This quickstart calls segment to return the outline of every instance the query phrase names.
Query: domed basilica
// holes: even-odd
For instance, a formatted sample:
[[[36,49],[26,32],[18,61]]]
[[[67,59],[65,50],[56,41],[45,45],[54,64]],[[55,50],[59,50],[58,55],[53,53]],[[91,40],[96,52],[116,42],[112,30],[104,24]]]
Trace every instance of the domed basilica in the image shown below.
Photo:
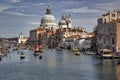
[[[70,15],[64,16],[63,14],[59,22],[58,23],[57,25],[55,17],[51,14],[51,10],[49,4],[48,7],[47,7],[45,15],[41,18],[40,26],[37,28],[30,30],[30,44],[35,45],[41,44],[46,45],[49,47],[57,47],[60,43],[64,44],[70,42],[68,41],[72,41],[78,38],[82,35],[86,33],[85,32],[82,28],[72,28],[72,20]]]

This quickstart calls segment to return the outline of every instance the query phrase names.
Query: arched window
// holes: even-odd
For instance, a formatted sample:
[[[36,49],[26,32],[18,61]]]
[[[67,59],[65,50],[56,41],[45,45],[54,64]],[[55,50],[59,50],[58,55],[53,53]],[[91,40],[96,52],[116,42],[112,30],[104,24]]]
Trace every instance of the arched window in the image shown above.
[[[114,45],[115,44],[114,39],[113,37],[112,39],[112,44]]]

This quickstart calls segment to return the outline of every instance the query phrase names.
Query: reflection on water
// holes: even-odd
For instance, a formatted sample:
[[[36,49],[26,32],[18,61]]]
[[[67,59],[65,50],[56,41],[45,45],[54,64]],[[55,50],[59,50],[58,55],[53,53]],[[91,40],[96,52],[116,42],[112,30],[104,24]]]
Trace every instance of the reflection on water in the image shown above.
[[[82,54],[79,56],[75,56],[72,52],[67,50],[63,51],[47,50],[42,54],[42,58],[43,59],[39,60],[39,57],[35,57],[33,56],[33,52],[28,50],[25,50],[24,52],[26,57],[22,61],[20,58],[20,54],[16,52],[12,52],[5,57],[4,57],[0,63],[0,80],[62,80],[60,79],[65,80],[120,80],[120,66],[118,65],[116,65],[116,61],[108,60],[102,60],[98,59],[95,55],[86,55]]]

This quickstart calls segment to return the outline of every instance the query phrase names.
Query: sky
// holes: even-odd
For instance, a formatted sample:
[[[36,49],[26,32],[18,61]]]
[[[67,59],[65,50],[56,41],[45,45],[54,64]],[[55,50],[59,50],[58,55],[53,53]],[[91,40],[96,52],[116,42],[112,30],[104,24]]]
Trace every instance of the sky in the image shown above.
[[[92,32],[93,28],[97,25],[97,20],[101,15],[110,11],[116,10],[120,9],[120,0],[0,0],[0,37],[7,37],[9,38],[14,37],[18,37],[21,32],[22,32],[24,36],[28,36],[29,38],[29,31],[35,28],[39,27],[41,20],[41,18],[45,15],[46,9],[50,4],[51,10],[52,16],[53,14],[56,19],[57,24],[61,18],[62,14],[66,15],[65,16],[70,14],[72,18],[72,27],[78,27],[76,26],[84,27],[88,32]]]

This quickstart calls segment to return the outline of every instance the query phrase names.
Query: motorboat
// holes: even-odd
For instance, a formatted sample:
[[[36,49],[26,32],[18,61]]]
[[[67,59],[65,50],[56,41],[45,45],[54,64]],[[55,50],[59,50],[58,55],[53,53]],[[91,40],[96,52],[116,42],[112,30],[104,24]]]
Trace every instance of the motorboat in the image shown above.
[[[75,56],[76,55],[80,55],[80,52],[78,51],[74,51]]]
[[[34,56],[39,56],[40,53],[36,51],[34,51]]]
[[[22,52],[21,51],[20,58],[23,59],[25,58],[25,54]]]
[[[106,59],[113,58],[113,55],[112,50],[106,49],[101,49],[100,52],[100,57]]]
[[[78,48],[75,48],[71,51],[73,51],[75,55],[80,55],[80,52]]]
[[[42,45],[39,46],[38,45],[34,52],[35,53],[40,53],[44,51],[44,49]]]
[[[42,59],[42,55],[39,55],[39,59]]]
[[[0,62],[2,59],[2,54],[0,52]]]

